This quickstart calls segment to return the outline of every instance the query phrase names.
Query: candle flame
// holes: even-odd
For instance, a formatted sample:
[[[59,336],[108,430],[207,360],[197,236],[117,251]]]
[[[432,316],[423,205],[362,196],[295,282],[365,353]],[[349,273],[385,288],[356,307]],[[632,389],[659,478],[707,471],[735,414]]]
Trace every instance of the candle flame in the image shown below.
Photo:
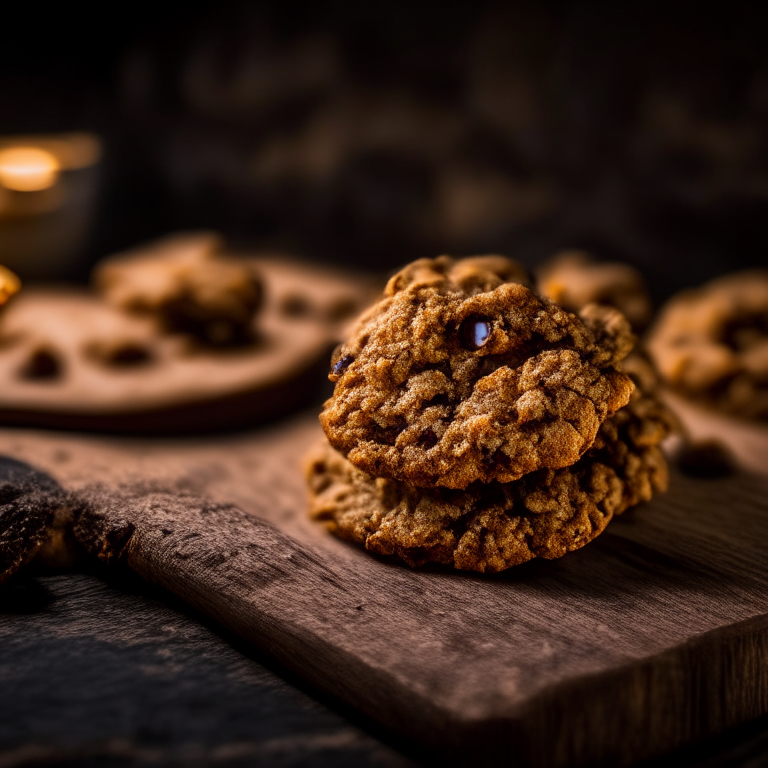
[[[0,264],[0,307],[4,304],[21,289],[21,282],[15,274]]]
[[[61,166],[59,160],[50,152],[42,148],[17,146],[0,150],[0,184],[11,190],[25,192],[40,191],[55,185]]]

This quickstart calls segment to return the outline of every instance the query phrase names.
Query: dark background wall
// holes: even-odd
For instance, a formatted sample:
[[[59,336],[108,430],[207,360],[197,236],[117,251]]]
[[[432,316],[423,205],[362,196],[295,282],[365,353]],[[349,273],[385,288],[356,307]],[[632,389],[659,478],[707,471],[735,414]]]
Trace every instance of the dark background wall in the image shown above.
[[[220,2],[188,5],[112,4],[85,11],[70,6],[26,3],[5,8],[0,56],[0,134],[87,129],[103,136],[105,155],[97,223],[87,247],[87,260],[179,228],[218,228],[235,243],[289,247],[308,257],[384,270],[420,255],[493,251],[509,253],[532,265],[561,247],[588,247],[600,258],[625,258],[645,270],[657,299],[678,288],[736,268],[768,262],[768,66],[766,16],[759,3],[730,3],[707,11],[702,4],[383,3],[315,4]]]

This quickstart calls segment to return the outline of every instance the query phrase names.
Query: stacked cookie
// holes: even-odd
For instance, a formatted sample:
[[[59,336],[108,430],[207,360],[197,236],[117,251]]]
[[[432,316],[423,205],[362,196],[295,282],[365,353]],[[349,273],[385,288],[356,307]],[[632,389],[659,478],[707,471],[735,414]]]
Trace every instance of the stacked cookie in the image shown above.
[[[600,534],[612,517],[667,486],[667,466],[659,445],[669,432],[670,416],[639,376],[632,377],[621,365],[635,343],[628,322],[618,310],[591,304],[576,315],[530,289],[525,271],[509,258],[490,256],[458,260],[445,257],[414,262],[389,280],[382,299],[360,318],[348,341],[335,350],[329,378],[337,384],[320,417],[328,442],[319,447],[307,466],[311,514],[338,535],[363,544],[371,552],[397,556],[414,566],[432,561],[481,572],[499,571],[537,557],[556,558],[587,543]]]

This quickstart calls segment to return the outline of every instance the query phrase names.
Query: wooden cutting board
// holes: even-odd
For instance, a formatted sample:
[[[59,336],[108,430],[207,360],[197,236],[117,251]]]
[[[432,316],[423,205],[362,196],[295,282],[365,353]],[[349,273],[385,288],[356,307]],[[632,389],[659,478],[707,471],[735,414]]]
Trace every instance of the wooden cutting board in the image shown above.
[[[179,596],[262,648],[315,684],[399,732],[473,764],[486,761],[542,766],[621,765],[666,752],[768,712],[768,476],[744,473],[715,480],[696,480],[674,472],[669,493],[616,519],[594,543],[557,561],[536,561],[492,577],[436,569],[414,570],[370,555],[332,537],[306,517],[300,457],[321,434],[311,413],[262,431],[190,441],[102,438],[8,429],[0,431],[0,454],[23,459],[52,474],[66,487],[82,489],[98,480],[103,490],[90,491],[94,509],[87,522],[90,547]]]

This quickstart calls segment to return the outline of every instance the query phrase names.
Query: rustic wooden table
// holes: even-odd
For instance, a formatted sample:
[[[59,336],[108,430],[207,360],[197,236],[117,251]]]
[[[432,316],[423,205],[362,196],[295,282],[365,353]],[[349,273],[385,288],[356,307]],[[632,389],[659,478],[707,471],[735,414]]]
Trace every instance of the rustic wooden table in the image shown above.
[[[27,766],[124,765],[184,765],[377,766],[399,768],[412,764],[407,747],[337,704],[324,700],[285,670],[171,596],[135,577],[97,572],[22,576],[1,590],[0,601],[0,764],[4,768]]]
[[[370,766],[398,768],[431,763],[430,754],[367,721],[358,714],[309,687],[292,674],[172,596],[135,578],[98,572],[20,577],[1,592],[0,597],[0,762],[2,768],[115,765],[130,766]],[[768,764],[768,717],[731,730],[717,739],[645,764],[643,768],[717,768],[724,767],[755,768]]]
[[[654,718],[684,710],[701,717],[718,709],[696,707],[707,685],[734,700],[754,697],[738,706],[762,712],[764,669],[765,555],[765,482],[748,476],[703,485],[679,476],[666,499],[620,521],[584,553],[492,581],[437,572],[419,573],[386,564],[335,540],[305,518],[297,461],[319,431],[312,413],[257,432],[193,441],[141,441],[16,429],[0,431],[0,455],[14,456],[49,472],[68,487],[78,488],[95,479],[174,482],[176,491],[159,496],[138,495],[101,508],[106,529],[132,519],[135,531],[119,567],[89,564],[84,571],[53,574],[22,572],[0,591],[0,767],[94,765],[370,765],[451,764],[451,755],[405,739],[421,731],[403,722],[402,713],[426,679],[437,706],[433,713],[414,709],[412,721],[432,727],[436,739],[446,732],[439,706],[462,727],[462,709],[450,709],[458,693],[472,706],[486,706],[481,691],[499,687],[489,705],[501,708],[516,689],[503,685],[531,671],[553,669],[566,685],[595,697],[589,672],[597,661],[613,675],[600,690],[606,702],[626,685],[625,672],[648,662],[662,682],[675,670],[699,670],[682,689],[686,697],[670,708],[656,699]],[[760,766],[768,764],[768,718],[764,717],[645,764],[647,768],[667,766]],[[382,691],[392,679],[392,712],[375,722],[360,714],[371,695],[365,676],[381,670]],[[584,614],[584,630],[574,666],[574,637],[557,636],[563,614]],[[464,610],[429,615],[422,602],[442,590]],[[497,617],[484,628],[482,649],[460,619],[468,612]],[[677,660],[671,668],[658,653],[657,625],[670,635],[664,641]],[[481,649],[497,667],[496,678],[478,679]],[[642,722],[628,721],[624,733],[610,725],[611,743],[638,738],[631,730]],[[201,508],[192,493],[204,492],[229,504]],[[392,658],[371,656],[365,645],[381,650],[384,637]],[[410,614],[418,616],[432,635],[421,637]],[[339,668],[346,661],[360,676],[350,681]],[[593,625],[590,605],[612,626]],[[727,704],[710,731],[716,733],[727,718]],[[729,504],[740,510],[736,528],[724,524],[734,519]],[[528,697],[536,690],[535,678],[521,688]],[[292,563],[289,578],[280,578],[282,563]],[[477,691],[460,683],[475,680],[485,685]],[[596,579],[594,591],[584,590],[585,579]],[[334,630],[331,643],[324,640],[325,625]]]

